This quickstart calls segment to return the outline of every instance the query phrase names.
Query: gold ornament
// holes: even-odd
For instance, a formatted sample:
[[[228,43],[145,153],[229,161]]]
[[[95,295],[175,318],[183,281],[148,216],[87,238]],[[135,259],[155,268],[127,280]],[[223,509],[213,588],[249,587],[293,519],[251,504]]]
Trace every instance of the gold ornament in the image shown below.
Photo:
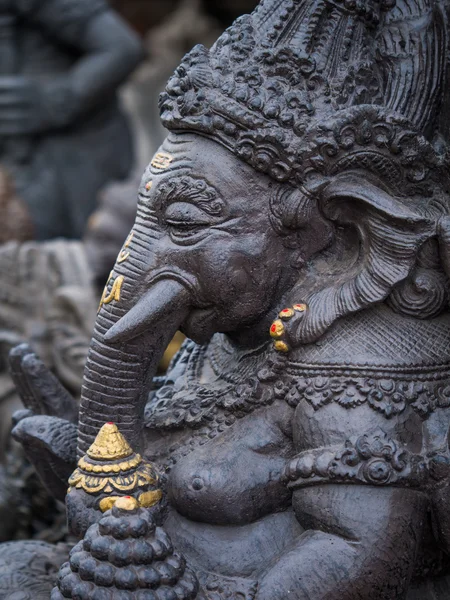
[[[281,311],[280,310],[279,316],[280,318],[285,320],[289,319],[293,317],[295,313],[293,309],[289,308],[286,308]]]
[[[162,497],[162,490],[157,490],[145,492],[139,495],[137,499],[129,496],[109,496],[102,499],[99,504],[100,512],[106,512],[116,505],[120,508],[119,503],[127,499],[131,500],[135,507],[150,508],[158,503]]]
[[[94,442],[87,451],[87,456],[93,459],[114,460],[130,457],[133,453],[133,452],[127,441],[119,431],[116,425],[110,422],[105,424],[100,430]]]
[[[123,510],[131,511],[136,509],[139,508],[139,502],[135,499],[129,496],[125,497],[122,497],[117,500],[115,504],[119,508]]]
[[[120,301],[122,284],[124,280],[124,276],[120,276],[115,279],[112,286],[111,290],[108,294],[108,286],[113,276],[113,272],[111,272],[110,276],[106,285],[103,292],[100,302],[98,310],[105,304],[108,304],[114,300],[116,301]]]
[[[138,499],[141,506],[145,508],[149,508],[157,504],[161,500],[162,496],[162,491],[158,489],[158,490],[151,491],[145,492],[139,495]]]
[[[173,156],[168,153],[164,152],[158,152],[154,157],[151,162],[151,166],[155,169],[160,170],[164,170],[169,167],[173,160]]]
[[[271,337],[276,339],[281,338],[284,332],[284,324],[279,320],[277,320],[272,323],[270,330],[270,333]]]
[[[157,489],[158,477],[152,465],[143,461],[142,457],[134,452],[115,424],[107,423],[100,430],[94,442],[87,451],[86,455],[79,460],[77,468],[69,479],[70,490],[75,489],[81,489],[90,495],[113,494],[100,500],[100,510],[109,510],[117,498],[124,494],[137,496],[140,506],[152,506],[158,502],[162,496],[161,490]]]
[[[297,312],[305,312],[307,309],[308,308],[306,304],[302,303],[301,303],[293,305],[293,309]]]
[[[131,233],[127,239],[121,252],[118,257],[117,262],[120,264],[124,262],[128,259],[130,253],[131,252],[127,251],[134,236],[134,232],[131,232]]]
[[[286,353],[289,352],[289,348],[287,344],[285,342],[281,341],[276,341],[274,344],[275,349],[280,352]]]
[[[280,311],[278,316],[279,318],[272,323],[270,330],[270,335],[274,340],[274,347],[276,351],[284,353],[289,352],[290,348],[287,342],[285,341],[287,332],[286,327],[291,319],[295,322],[294,316],[299,316],[307,310],[308,306],[304,303],[297,303],[292,306],[292,308],[285,308]],[[288,339],[289,335],[287,335]]]

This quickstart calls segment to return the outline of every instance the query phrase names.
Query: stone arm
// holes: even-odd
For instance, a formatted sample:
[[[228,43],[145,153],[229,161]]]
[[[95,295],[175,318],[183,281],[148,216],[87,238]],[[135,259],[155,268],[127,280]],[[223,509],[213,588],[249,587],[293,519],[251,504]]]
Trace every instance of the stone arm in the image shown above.
[[[397,487],[378,480],[383,471],[382,459],[368,455],[361,459],[353,455],[348,442],[341,455],[332,447],[309,451],[304,448],[305,437],[304,428],[299,426],[300,419],[307,419],[298,409],[293,424],[302,435],[293,435],[303,446],[298,448],[299,454],[289,462],[285,469],[284,478],[292,493],[292,505],[303,532],[286,552],[282,553],[259,579],[255,600],[310,600],[384,600],[405,598],[410,583],[420,541],[427,508],[427,496],[423,491],[402,487],[400,480]],[[373,441],[375,445],[383,438],[382,433],[377,431]],[[337,474],[336,478],[326,478],[329,467]],[[365,435],[369,454],[371,438]],[[385,463],[387,469],[392,467],[388,457]],[[367,480],[362,482],[362,472]],[[396,479],[394,473],[389,481]],[[385,448],[390,443],[385,440]]]
[[[111,100],[116,89],[136,67],[145,54],[138,38],[126,24],[109,8],[103,0],[80,0],[76,2],[69,0],[46,0],[42,2],[28,2],[25,14],[19,15],[34,27],[41,29],[49,39],[53,39],[61,48],[78,57],[70,69],[49,81],[29,90],[28,94],[37,96],[33,104],[40,108],[35,117],[35,130],[41,130],[64,127],[68,125]],[[39,115],[40,122],[36,123]]]

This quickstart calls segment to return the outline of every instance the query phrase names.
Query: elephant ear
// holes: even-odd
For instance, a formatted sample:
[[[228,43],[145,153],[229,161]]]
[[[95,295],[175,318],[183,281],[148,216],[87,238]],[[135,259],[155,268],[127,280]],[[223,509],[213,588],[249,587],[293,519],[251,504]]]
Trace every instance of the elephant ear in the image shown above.
[[[329,285],[313,293],[308,299],[309,308],[307,317],[302,320],[296,333],[297,341],[302,344],[316,341],[337,319],[384,301],[396,285],[406,279],[415,265],[420,248],[428,239],[436,235],[436,225],[435,221],[415,211],[413,202],[406,199],[400,200],[376,185],[358,175],[343,175],[322,189],[319,202],[324,216],[335,224],[336,234],[343,246],[351,245],[351,256],[340,260],[338,267],[329,280]]]

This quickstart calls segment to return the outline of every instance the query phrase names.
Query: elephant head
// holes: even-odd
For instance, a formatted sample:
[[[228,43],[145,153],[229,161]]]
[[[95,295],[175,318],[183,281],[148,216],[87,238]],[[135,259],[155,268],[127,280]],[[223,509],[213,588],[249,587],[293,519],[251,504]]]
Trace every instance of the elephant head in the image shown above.
[[[235,344],[255,346],[268,337],[270,322],[286,303],[305,302],[311,307],[291,336],[289,347],[315,342],[337,319],[389,299],[401,313],[403,291],[397,288],[413,275],[421,250],[435,237],[442,206],[435,200],[418,211],[416,202],[401,200],[394,184],[390,186],[372,171],[369,178],[362,168],[335,170],[333,178],[310,168],[301,187],[275,181],[248,165],[221,146],[193,133],[171,133],[146,171],[139,192],[139,202],[135,225],[122,250],[104,292],[86,367],[80,410],[78,454],[84,454],[105,421],[114,421],[133,446],[140,449],[144,407],[158,361],[177,328],[198,343],[204,343],[216,332],[226,333]],[[445,310],[447,295],[432,310]]]
[[[311,226],[298,244],[287,244],[271,224],[270,197],[277,184],[237,159],[224,148],[200,136],[189,133],[169,136],[145,173],[139,192],[139,201],[135,224],[118,258],[103,294],[86,367],[80,410],[79,433],[79,453],[84,454],[105,421],[114,421],[133,446],[139,448],[145,402],[156,367],[169,341],[178,329],[199,343],[205,342],[216,332],[228,333],[237,343],[252,344],[267,333],[272,314],[298,278],[298,271],[311,255],[329,243],[328,226],[315,209],[310,210]]]

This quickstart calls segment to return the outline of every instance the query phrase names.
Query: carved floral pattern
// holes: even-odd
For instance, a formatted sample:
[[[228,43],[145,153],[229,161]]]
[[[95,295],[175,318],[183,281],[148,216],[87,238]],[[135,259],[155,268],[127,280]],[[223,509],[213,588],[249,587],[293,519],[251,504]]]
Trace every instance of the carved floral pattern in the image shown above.
[[[292,363],[287,356],[268,349],[255,357],[252,371],[256,376],[246,376],[231,367],[229,371],[220,368],[222,347],[220,342],[201,347],[187,340],[172,367],[164,383],[159,381],[160,388],[154,392],[147,405],[145,416],[147,428],[162,431],[186,426],[193,431],[187,444],[174,445],[171,449],[171,463],[180,455],[187,455],[198,445],[203,445],[258,408],[268,406],[277,400],[284,400],[295,409],[301,400],[305,400],[316,410],[335,402],[347,410],[366,404],[389,419],[410,408],[425,419],[436,409],[450,407],[450,372],[446,367],[415,371],[413,381],[403,372],[382,373],[374,367],[370,368],[334,366],[311,366]],[[217,376],[217,381],[209,385],[199,384],[199,375],[206,356]]]
[[[235,373],[215,373],[223,380],[210,385],[200,385],[194,376],[194,371],[198,371],[205,358],[207,347],[199,347],[189,341],[184,347],[185,355],[180,357],[186,368],[185,378],[190,387],[180,382],[175,386],[171,379],[157,391],[147,406],[146,419],[149,426],[166,428],[177,427],[184,423],[193,427],[212,421],[220,408],[235,416],[248,414],[258,407],[268,405],[277,399],[283,399],[295,408],[301,399],[305,399],[317,410],[333,401],[346,408],[354,408],[365,403],[388,418],[401,413],[409,406],[425,419],[437,408],[450,408],[449,368],[437,368],[414,373],[414,381],[402,373],[377,373],[377,367],[367,368],[334,366],[300,367],[289,363],[287,357],[273,353],[268,353],[266,367],[254,370],[258,375],[245,379]]]
[[[388,485],[419,486],[425,482],[427,477],[427,467],[425,459],[421,456],[411,453],[398,442],[388,437],[381,429],[377,428],[373,432],[365,434],[357,438],[348,439],[341,448],[323,448],[303,452],[290,461],[285,470],[284,476],[289,486],[293,489],[319,483],[351,483],[375,485]]]
[[[317,410],[328,403],[335,402],[346,408],[352,408],[367,402],[373,409],[389,418],[403,412],[407,406],[411,406],[420,416],[426,418],[437,408],[446,408],[450,406],[450,386],[448,382],[448,371],[441,373],[431,373],[420,381],[420,375],[415,374],[416,381],[396,380],[392,377],[377,378],[373,376],[365,377],[354,371],[350,374],[342,377],[329,377],[322,375],[302,379],[295,385],[299,394],[291,393],[289,400],[290,404],[295,404],[299,396],[304,398]]]

